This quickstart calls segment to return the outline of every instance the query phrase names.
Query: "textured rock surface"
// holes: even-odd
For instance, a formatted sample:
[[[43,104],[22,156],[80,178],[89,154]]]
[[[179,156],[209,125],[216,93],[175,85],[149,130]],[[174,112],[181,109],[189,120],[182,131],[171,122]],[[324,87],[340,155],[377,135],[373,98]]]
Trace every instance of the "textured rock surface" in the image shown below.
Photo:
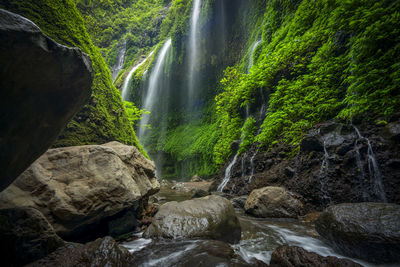
[[[98,236],[104,235],[101,229],[95,227],[103,227],[103,222],[108,227],[106,220],[109,218],[115,221],[115,214],[131,210],[140,213],[142,199],[159,191],[159,184],[155,177],[155,171],[153,163],[143,156],[135,147],[123,145],[115,141],[104,145],[97,145],[70,147],[51,149],[44,154],[9,187],[0,194],[0,202],[3,207],[24,206],[33,206],[40,210],[54,227],[57,233],[62,237],[68,240],[75,240],[80,237],[98,231]]]
[[[368,261],[379,263],[384,262],[400,262],[400,205],[393,204],[373,203],[355,203],[351,204],[342,204],[329,207],[322,213],[316,223],[316,229],[320,235],[326,239],[331,245],[346,255],[364,259]]]
[[[267,186],[282,186],[301,196],[307,211],[320,210],[330,205],[341,203],[376,202],[381,202],[383,194],[389,203],[400,203],[400,151],[400,113],[388,119],[388,125],[360,124],[356,125],[363,138],[359,137],[353,125],[331,121],[316,125],[305,137],[300,146],[300,151],[293,157],[286,156],[292,152],[289,146],[278,146],[267,152],[260,150],[255,146],[238,158],[237,163],[233,166],[231,178],[224,191],[236,195],[246,195],[255,189]],[[218,174],[214,183],[211,188],[215,190],[224,177],[226,165]],[[376,161],[372,162],[368,154],[369,144],[371,145]],[[376,176],[380,177],[383,190],[377,190],[379,183]],[[374,163],[379,171],[374,171]],[[327,158],[324,149],[324,141],[327,154]]]
[[[178,238],[207,238],[220,240],[232,243],[239,242],[241,234],[241,228],[238,220],[236,216],[232,205],[229,200],[221,197],[212,195],[206,197],[189,200],[181,202],[169,202],[161,206],[152,223],[146,231],[144,236],[151,237]]]
[[[90,96],[92,80],[92,70],[90,58],[77,48],[71,48],[58,44],[42,33],[37,26],[25,18],[7,11],[0,9],[0,115],[0,120],[0,191],[7,187],[15,179],[54,142],[60,132],[71,118],[81,109]]]
[[[37,267],[48,266],[57,266],[70,267],[81,266],[112,267],[135,266],[132,262],[131,255],[125,248],[121,247],[110,237],[105,237],[83,245],[81,244],[70,244],[57,250],[43,259],[39,260],[28,265]]]
[[[293,195],[285,189],[281,187],[266,187],[254,190],[253,190],[247,199],[244,207],[247,213],[251,214],[258,217],[271,218],[296,218],[303,213],[303,204]]]
[[[38,210],[31,208],[15,208],[13,209],[0,209],[0,252],[2,264],[4,266],[20,266],[39,259],[54,251],[65,244],[63,240],[56,234],[53,228],[42,214]]]
[[[271,257],[270,266],[273,267],[296,267],[300,266],[305,267],[312,267],[316,266],[325,267],[360,267],[362,266],[350,260],[346,259],[341,259],[332,256],[324,257],[315,253],[306,251],[302,248],[293,246],[279,246],[273,253]]]

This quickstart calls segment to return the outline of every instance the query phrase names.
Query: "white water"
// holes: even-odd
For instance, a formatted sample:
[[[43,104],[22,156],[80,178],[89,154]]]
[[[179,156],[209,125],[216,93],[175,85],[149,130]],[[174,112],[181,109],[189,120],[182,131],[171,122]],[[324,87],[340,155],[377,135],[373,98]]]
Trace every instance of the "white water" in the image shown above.
[[[236,163],[238,156],[238,154],[236,154],[232,161],[228,166],[225,171],[225,176],[223,180],[219,186],[218,186],[217,190],[221,192],[222,192],[225,187],[229,181],[231,177],[231,172],[232,168]]]
[[[259,40],[255,42],[254,43],[251,48],[249,58],[248,66],[247,70],[249,71],[254,64],[254,53],[256,49],[261,42],[263,40]]]
[[[189,104],[192,106],[194,101],[194,96],[196,84],[196,74],[199,71],[195,69],[199,66],[198,54],[199,50],[199,23],[201,7],[201,0],[193,0],[192,16],[191,17],[189,37],[189,45],[188,43],[189,51],[189,56],[188,87]]]
[[[154,49],[147,57],[138,64],[133,67],[125,79],[122,89],[121,95],[123,100],[127,100],[128,93],[129,89],[130,83],[132,76],[137,69],[141,66],[153,55],[154,51]]]
[[[324,139],[323,143],[324,155],[323,160],[321,164],[319,176],[320,184],[321,191],[323,194],[324,199],[328,201],[329,205],[331,203],[331,199],[326,189],[326,184],[327,174],[329,167],[329,155],[326,147],[326,143]]]
[[[117,63],[112,67],[112,79],[115,80],[119,73],[122,69],[124,64],[126,49],[126,40],[124,40],[121,51],[120,49],[118,53]]]
[[[256,150],[255,152],[250,159],[250,164],[251,170],[249,179],[249,183],[250,183],[254,175],[254,167],[255,169],[254,163],[254,159],[258,151]]]
[[[149,85],[146,94],[144,98],[144,103],[141,108],[151,113],[154,104],[157,99],[156,95],[158,90],[162,87],[162,82],[160,78],[163,73],[164,68],[164,64],[166,61],[167,55],[171,48],[171,39],[168,39],[164,44],[159,53],[157,57],[157,60],[155,65],[151,72],[149,80]],[[149,114],[144,114],[141,119],[139,125],[139,131],[138,135],[139,139],[143,136],[147,128],[146,128],[150,118]]]
[[[372,180],[373,187],[374,193],[379,200],[379,201],[383,202],[387,202],[387,200],[382,179],[382,175],[381,173],[369,139],[361,135],[360,131],[358,129],[355,125],[352,125],[356,132],[359,138],[359,139],[363,139],[367,141],[368,147],[367,153],[368,161],[368,169],[370,177]],[[357,151],[358,155],[356,154],[357,166],[360,170],[363,177],[362,178],[364,181],[365,174],[360,155],[358,149]],[[359,164],[358,161],[358,156],[359,158]]]

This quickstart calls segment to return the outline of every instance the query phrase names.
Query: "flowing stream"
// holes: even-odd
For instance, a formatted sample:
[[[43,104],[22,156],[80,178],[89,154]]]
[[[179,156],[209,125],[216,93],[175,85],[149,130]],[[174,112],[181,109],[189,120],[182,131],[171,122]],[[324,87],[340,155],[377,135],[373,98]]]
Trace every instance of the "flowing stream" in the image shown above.
[[[112,73],[112,79],[115,80],[119,73],[122,69],[124,64],[125,59],[126,47],[126,40],[124,40],[122,46],[123,47],[119,50],[118,55],[117,62],[113,67],[111,71]]]
[[[150,75],[148,88],[143,102],[144,103],[141,108],[147,111],[151,112],[154,104],[157,99],[157,94],[162,88],[162,82],[161,77],[164,71],[164,67],[168,53],[171,49],[171,39],[168,39],[164,44],[159,53],[157,57],[157,60],[152,70]],[[140,140],[145,133],[150,118],[149,114],[144,114],[141,119],[139,125],[139,129],[138,136]]]
[[[130,72],[128,74],[124,81],[121,94],[122,98],[124,101],[127,100],[130,83],[133,75],[137,69],[141,66],[153,55],[154,51],[154,49],[146,58],[132,68]]]

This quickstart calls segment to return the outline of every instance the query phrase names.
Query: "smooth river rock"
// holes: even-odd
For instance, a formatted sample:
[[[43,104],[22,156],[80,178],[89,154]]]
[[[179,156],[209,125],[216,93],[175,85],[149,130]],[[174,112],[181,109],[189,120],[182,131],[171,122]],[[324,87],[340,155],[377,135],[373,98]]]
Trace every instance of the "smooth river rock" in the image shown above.
[[[83,106],[87,101],[91,93],[92,77],[93,72],[90,58],[79,49],[66,47],[57,43],[45,35],[33,22],[19,15],[0,9],[0,126],[0,192],[13,182],[26,168],[48,149],[68,122]]]
[[[203,238],[220,240],[231,243],[235,243],[239,241],[241,236],[241,228],[233,207],[229,200],[222,197],[212,195],[206,197],[183,201],[184,202],[169,202],[161,206],[158,212],[153,219],[152,223],[143,235],[146,237],[181,238]]]
[[[368,261],[377,263],[390,262],[400,262],[400,205],[395,204],[375,203],[355,203],[351,204],[341,204],[328,207],[321,215],[316,222],[316,229],[320,235],[326,239],[331,245],[346,255],[363,259]]]
[[[65,243],[55,232],[53,228],[42,214],[37,210],[33,208],[26,208],[0,209],[0,254],[2,266],[21,266],[41,258],[54,251],[58,248],[65,245]]]
[[[277,248],[273,253],[271,257],[270,266],[273,267],[296,267],[300,266],[305,267],[312,267],[316,266],[323,267],[362,267],[362,265],[356,263],[350,260],[346,259],[340,259],[336,257],[331,256],[325,257],[313,252],[309,252],[304,249],[300,247],[283,245]]]
[[[115,216],[119,214],[124,215],[129,211],[139,214],[141,213],[143,198],[147,199],[151,195],[159,191],[159,184],[155,176],[155,168],[153,163],[142,155],[135,147],[124,145],[117,142],[113,142],[102,145],[91,145],[50,149],[33,164],[9,187],[0,194],[0,207],[31,206],[41,211],[53,226],[56,231],[62,238],[72,241],[81,240],[82,237],[91,235],[91,239],[107,235],[110,226],[117,228],[118,221]],[[125,226],[126,222],[121,221]]]
[[[283,187],[274,187],[270,186],[262,188],[253,190],[247,199],[245,204],[245,208],[246,212],[257,217],[272,218],[296,218],[303,213],[303,203],[299,200],[292,194]]]

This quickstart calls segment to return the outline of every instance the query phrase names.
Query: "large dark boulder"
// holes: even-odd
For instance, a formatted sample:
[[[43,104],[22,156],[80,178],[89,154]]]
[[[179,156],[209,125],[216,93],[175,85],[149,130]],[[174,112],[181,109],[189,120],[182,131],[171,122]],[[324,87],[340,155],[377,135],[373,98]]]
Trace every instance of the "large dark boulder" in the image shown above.
[[[70,48],[59,44],[48,37],[31,21],[21,16],[0,9],[0,138],[0,192],[4,189],[36,159],[48,149],[68,122],[83,106],[90,96],[92,81],[91,59],[78,48]]]
[[[390,262],[400,262],[400,205],[379,203],[355,203],[353,204],[342,204],[331,206],[324,211],[316,222],[316,229],[320,235],[326,239],[332,246],[346,255],[363,259],[368,261],[377,263]]]
[[[313,252],[309,252],[304,249],[300,247],[283,245],[277,248],[273,253],[271,257],[270,266],[273,267],[296,267],[300,266],[305,267],[312,267],[316,266],[323,267],[362,267],[362,265],[356,263],[350,260],[346,259],[340,259],[336,257],[331,256],[325,257]]]
[[[33,208],[15,208],[11,209],[0,209],[0,253],[1,261],[3,266],[21,266],[41,258],[54,251],[65,244],[63,240],[56,234],[53,228],[42,214],[37,210]]]
[[[30,264],[28,266],[42,267],[43,266],[55,266],[72,267],[79,266],[114,267],[135,266],[132,262],[132,258],[129,252],[125,248],[121,247],[110,237],[105,237],[86,244],[85,245],[81,244],[72,243],[55,251],[46,257]]]
[[[144,235],[148,237],[179,238],[203,238],[220,240],[232,243],[239,242],[241,235],[241,227],[237,218],[233,207],[229,200],[219,196],[212,195],[201,198],[198,198],[181,202],[169,202],[161,206],[152,223],[146,231]]]

